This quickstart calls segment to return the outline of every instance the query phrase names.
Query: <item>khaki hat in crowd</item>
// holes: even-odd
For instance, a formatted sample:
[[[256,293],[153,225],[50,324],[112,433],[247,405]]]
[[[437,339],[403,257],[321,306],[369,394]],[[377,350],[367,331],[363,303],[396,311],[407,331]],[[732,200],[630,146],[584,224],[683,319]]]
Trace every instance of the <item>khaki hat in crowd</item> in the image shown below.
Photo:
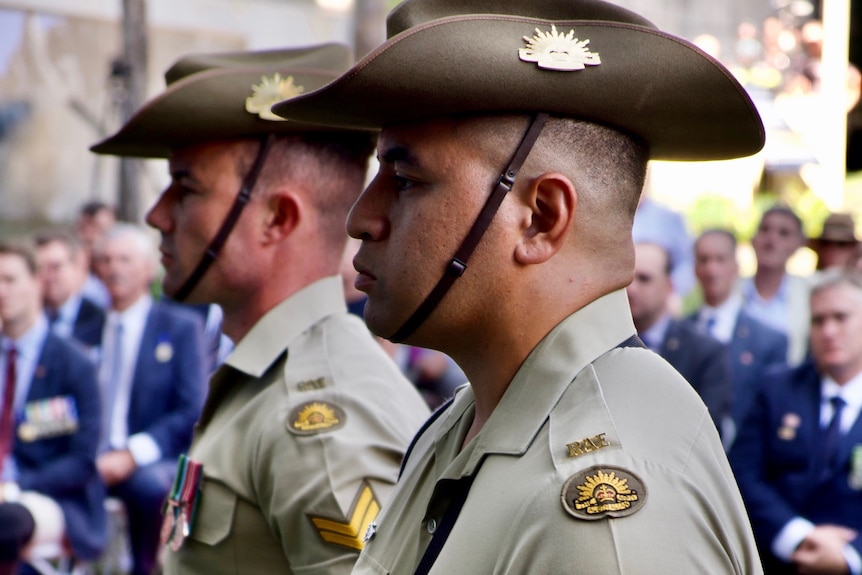
[[[824,222],[822,231],[820,236],[809,238],[808,245],[814,250],[819,243],[825,242],[851,244],[855,244],[859,242],[855,233],[855,225],[851,215],[844,213],[833,213],[828,216]]]
[[[603,124],[639,137],[649,144],[652,158],[670,160],[707,160],[747,156],[762,149],[765,132],[759,115],[745,91],[725,67],[689,42],[666,33],[633,12],[599,0],[407,0],[391,11],[387,21],[388,40],[338,79],[318,91],[302,95],[273,107],[275,113],[292,119],[346,127],[369,128],[462,113],[524,113],[543,112]]]
[[[321,126],[287,121],[271,113],[271,104],[321,87],[349,68],[353,61],[352,51],[347,47],[335,43],[295,49],[190,55],[180,59],[165,74],[167,89],[146,103],[116,134],[93,146],[91,150],[97,153],[141,157],[168,157],[172,149],[205,142],[258,136],[271,133],[285,133],[320,130]]]

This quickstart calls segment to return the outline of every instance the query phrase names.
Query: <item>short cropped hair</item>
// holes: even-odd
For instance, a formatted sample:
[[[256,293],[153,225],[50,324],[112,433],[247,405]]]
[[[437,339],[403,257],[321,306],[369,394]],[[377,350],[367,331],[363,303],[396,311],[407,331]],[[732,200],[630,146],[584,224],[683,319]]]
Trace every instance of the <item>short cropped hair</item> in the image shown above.
[[[760,222],[762,223],[766,217],[772,214],[781,214],[789,217],[794,221],[799,235],[803,235],[803,225],[802,221],[796,213],[787,205],[779,203],[780,204],[775,204],[763,212]]]
[[[862,271],[853,269],[844,269],[837,268],[825,270],[814,280],[810,290],[810,298],[823,291],[841,285],[848,285],[858,290],[862,291]]]
[[[66,247],[73,258],[77,256],[83,249],[83,245],[78,236],[70,231],[63,229],[50,229],[36,233],[33,238],[36,248],[40,248],[52,243],[61,243]]]
[[[37,260],[34,250],[31,245],[22,241],[6,241],[0,243],[0,255],[16,256],[23,260],[31,276],[37,275]]]

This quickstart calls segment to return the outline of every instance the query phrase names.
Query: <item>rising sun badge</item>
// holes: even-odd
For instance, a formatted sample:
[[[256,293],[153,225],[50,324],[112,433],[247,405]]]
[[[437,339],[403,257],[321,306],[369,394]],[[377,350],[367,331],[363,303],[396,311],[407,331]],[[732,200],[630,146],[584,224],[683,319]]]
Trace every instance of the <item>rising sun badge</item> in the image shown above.
[[[570,30],[567,34],[560,34],[553,24],[550,32],[543,32],[536,28],[536,34],[533,38],[523,37],[527,44],[526,48],[519,49],[519,58],[526,62],[536,62],[540,68],[553,70],[566,71],[582,70],[587,66],[594,66],[599,65],[601,61],[598,53],[589,52],[588,46],[590,39],[581,40],[574,37],[574,30]]]
[[[247,112],[259,115],[263,120],[278,121],[286,120],[272,113],[271,108],[274,104],[294,97],[304,92],[304,87],[295,84],[292,75],[283,79],[279,73],[275,73],[272,77],[261,77],[261,83],[252,85],[252,95],[246,98],[245,108]]]
[[[607,466],[594,466],[571,477],[564,484],[561,495],[563,506],[568,513],[578,519],[594,520],[609,517],[623,517],[635,513],[644,505],[646,497],[646,487],[636,475],[619,467]]]
[[[339,407],[330,403],[319,401],[305,403],[294,408],[290,413],[286,422],[287,431],[299,435],[309,435],[324,431],[329,431],[339,428],[344,425],[346,418],[344,411]]]

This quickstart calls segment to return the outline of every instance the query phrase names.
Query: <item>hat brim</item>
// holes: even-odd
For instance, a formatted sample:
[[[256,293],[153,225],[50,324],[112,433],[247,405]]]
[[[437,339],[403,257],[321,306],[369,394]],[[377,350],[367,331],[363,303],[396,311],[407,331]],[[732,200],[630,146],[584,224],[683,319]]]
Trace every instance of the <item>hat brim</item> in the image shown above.
[[[848,246],[851,246],[859,244],[859,240],[853,239],[849,239],[843,236],[839,238],[826,236],[820,236],[822,237],[810,238],[808,239],[807,246],[812,249],[819,247],[824,243],[841,244]]]
[[[691,44],[657,30],[631,24],[590,20],[551,21],[511,16],[473,15],[438,19],[395,35],[328,86],[272,106],[275,113],[290,119],[343,127],[370,129],[463,113],[522,113],[543,112],[600,123],[640,137],[649,144],[651,158],[665,160],[709,160],[748,156],[762,149],[765,136],[762,121],[746,92],[724,67]],[[538,28],[546,32],[553,23],[562,35],[573,29],[576,38],[589,40],[589,50],[600,55],[601,64],[576,71],[554,71],[520,60],[518,54]]]
[[[243,109],[245,98],[252,95],[252,86],[261,82],[262,76],[270,76],[278,70],[283,77],[292,76],[295,84],[309,91],[319,88],[338,75],[329,69],[300,68],[284,71],[274,69],[270,66],[237,69],[225,68],[209,70],[188,76],[169,85],[165,91],[142,106],[116,134],[90,147],[94,153],[149,158],[165,158],[170,156],[172,150],[205,142],[256,137],[270,133],[293,133],[333,129],[329,127],[290,121],[265,120]]]

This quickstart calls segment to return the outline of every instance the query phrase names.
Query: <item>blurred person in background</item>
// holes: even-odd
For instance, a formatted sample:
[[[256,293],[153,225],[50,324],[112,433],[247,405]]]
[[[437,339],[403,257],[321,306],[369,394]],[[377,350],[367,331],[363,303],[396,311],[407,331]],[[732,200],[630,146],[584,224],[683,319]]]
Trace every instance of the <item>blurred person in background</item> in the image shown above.
[[[77,346],[51,332],[42,310],[40,285],[33,251],[21,245],[3,244],[0,248],[0,443],[0,575],[13,575],[35,547],[50,546],[58,550],[69,544],[74,559],[85,560],[97,559],[105,544],[107,522],[104,507],[104,489],[96,472],[95,457],[99,438],[100,402],[94,366]]]
[[[97,467],[110,495],[122,500],[127,510],[134,575],[149,575],[155,567],[162,521],[162,506],[172,486],[179,455],[187,449],[205,397],[206,375],[202,322],[196,314],[173,304],[154,301],[150,295],[150,285],[155,273],[155,249],[147,232],[130,224],[117,224],[96,242],[95,249],[103,267],[105,284],[111,296],[111,305],[106,317],[101,345],[99,377],[103,401],[102,431]]]
[[[81,206],[75,224],[75,230],[83,246],[88,271],[83,288],[83,293],[91,300],[106,309],[110,302],[110,297],[100,277],[97,261],[93,259],[93,250],[96,243],[116,222],[116,211],[114,207],[103,202],[97,201],[91,201]]]
[[[675,317],[680,317],[683,309],[683,301],[695,285],[693,266],[694,261],[692,247],[692,239],[688,231],[685,220],[681,214],[654,201],[646,191],[641,195],[635,215],[632,233],[635,243],[651,243],[659,245],[667,252],[673,264],[671,275],[673,290],[668,303],[668,311]]]
[[[745,302],[745,311],[761,322],[785,334],[788,338],[788,365],[797,365],[806,357],[808,349],[808,330],[809,322],[808,299],[808,279],[790,274],[787,270],[788,260],[805,242],[801,219],[788,207],[777,203],[763,213],[757,230],[751,241],[756,257],[756,270],[753,277],[741,279],[740,292]]]
[[[84,295],[83,288],[88,272],[87,264],[88,258],[79,239],[71,233],[59,230],[52,230],[37,234],[34,239],[36,245],[39,276],[43,287],[43,301],[45,313],[52,331],[63,338],[72,337],[88,348],[98,346],[101,340],[105,311],[100,305]]]
[[[834,269],[823,272],[812,286],[810,306],[811,360],[795,367],[768,374],[729,454],[751,521],[767,574],[861,574],[862,569],[862,420],[859,416],[862,406],[862,276],[859,272]]]
[[[754,399],[766,372],[786,365],[787,349],[787,336],[756,320],[744,311],[742,296],[738,293],[739,267],[736,256],[737,242],[732,232],[722,229],[710,229],[701,233],[695,242],[695,273],[703,292],[704,304],[687,319],[701,332],[711,336],[727,346],[733,385],[732,428],[727,428],[722,440],[726,447],[730,445]]]
[[[733,390],[726,347],[710,336],[700,333],[688,322],[673,317],[667,307],[673,292],[671,276],[672,264],[669,254],[662,246],[652,243],[635,243],[635,276],[626,290],[635,327],[640,337],[648,347],[663,357],[692,385],[708,408],[714,423],[722,436],[727,432],[733,398]]]
[[[817,257],[816,270],[822,270],[832,268],[846,268],[850,266],[854,259],[859,246],[859,241],[856,236],[855,225],[852,215],[844,213],[831,213],[824,222],[820,236],[808,238],[808,247],[816,253]]]

